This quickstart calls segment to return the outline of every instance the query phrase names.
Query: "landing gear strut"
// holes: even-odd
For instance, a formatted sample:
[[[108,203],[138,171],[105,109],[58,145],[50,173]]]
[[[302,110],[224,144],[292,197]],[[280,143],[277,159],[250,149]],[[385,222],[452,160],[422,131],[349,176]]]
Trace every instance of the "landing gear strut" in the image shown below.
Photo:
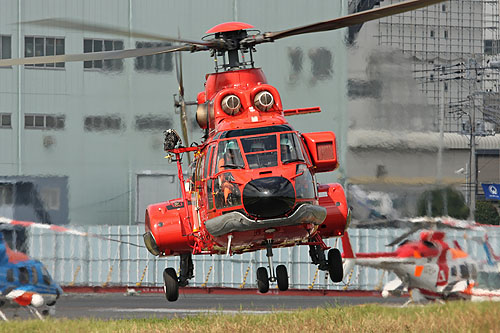
[[[180,257],[180,268],[179,285],[180,287],[184,287],[188,285],[188,280],[194,277],[193,273],[194,267],[192,259],[192,254],[190,253],[186,253],[188,254],[181,254]]]
[[[318,265],[319,270],[328,271],[330,276],[331,280],[336,283],[341,282],[343,278],[343,271],[342,258],[339,250],[335,248],[329,250],[328,255],[328,261],[325,255],[324,250],[318,245],[310,245],[309,253],[312,260],[312,263]]]
[[[277,282],[279,291],[284,291],[288,290],[289,284],[288,279],[288,275],[287,271],[286,266],[282,265],[278,265],[276,268],[276,273],[275,275],[272,259],[273,255],[272,250],[272,240],[268,240],[266,244],[266,255],[268,258],[268,266],[270,274],[269,278],[268,270],[264,267],[259,267],[257,270],[257,283],[259,292],[263,293],[267,293],[269,289],[269,282]]]
[[[179,295],[179,287],[183,287],[188,285],[188,280],[194,277],[193,271],[194,267],[191,253],[186,254],[180,254],[180,273],[178,278],[175,269],[170,267],[165,269],[163,273],[164,285],[164,292],[166,297],[168,301],[172,302],[177,300]]]

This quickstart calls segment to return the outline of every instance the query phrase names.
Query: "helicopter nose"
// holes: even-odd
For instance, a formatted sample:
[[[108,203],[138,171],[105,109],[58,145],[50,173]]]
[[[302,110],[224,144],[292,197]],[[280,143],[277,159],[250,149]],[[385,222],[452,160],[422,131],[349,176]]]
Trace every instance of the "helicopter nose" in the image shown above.
[[[250,215],[260,218],[268,218],[277,217],[283,215],[291,210],[295,203],[295,192],[292,183],[287,179],[283,177],[267,177],[250,181],[245,185],[242,196],[245,209]]]

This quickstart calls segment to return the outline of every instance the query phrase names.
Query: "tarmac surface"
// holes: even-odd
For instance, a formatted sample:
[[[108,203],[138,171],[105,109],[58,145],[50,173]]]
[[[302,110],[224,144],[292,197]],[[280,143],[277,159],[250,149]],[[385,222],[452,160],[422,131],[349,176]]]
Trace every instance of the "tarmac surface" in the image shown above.
[[[222,313],[227,314],[245,313],[254,314],[264,314],[279,311],[286,311],[328,306],[332,307],[373,303],[378,303],[390,305],[400,305],[406,302],[406,298],[383,298],[375,296],[291,296],[267,294],[233,294],[229,295],[219,294],[180,294],[178,301],[174,302],[168,302],[163,294],[141,294],[127,295],[123,293],[94,293],[90,294],[72,293],[65,293],[58,301],[55,307],[55,312],[51,316],[55,318],[89,318],[112,319],[151,318],[163,318],[184,317],[189,315]],[[21,309],[17,310],[19,319],[29,317],[27,311]],[[12,318],[11,314],[7,313],[8,318]]]

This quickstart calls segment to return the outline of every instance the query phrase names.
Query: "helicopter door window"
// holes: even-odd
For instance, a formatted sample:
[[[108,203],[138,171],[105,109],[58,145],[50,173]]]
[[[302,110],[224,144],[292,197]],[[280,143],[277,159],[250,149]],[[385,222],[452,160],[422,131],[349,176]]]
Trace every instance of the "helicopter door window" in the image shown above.
[[[477,280],[478,273],[475,265],[469,265],[470,269],[469,267],[470,275],[471,279],[475,280],[476,278]]]
[[[218,145],[217,164],[216,172],[220,174],[214,180],[212,185],[213,189],[215,204],[217,209],[241,205],[241,193],[238,187],[238,185],[233,182],[235,179],[231,172],[222,172],[231,169],[243,169],[245,166],[237,140],[230,140],[220,141]]]
[[[7,272],[6,278],[8,282],[14,282],[14,273],[12,269],[8,269]]]
[[[234,183],[234,177],[231,172],[224,172],[219,175],[215,181],[214,186],[215,205],[217,209],[232,207],[241,205],[241,193],[238,187],[238,185]]]
[[[29,282],[29,273],[27,268],[25,267],[19,267],[19,282],[22,284],[28,284]]]
[[[205,157],[204,174],[203,178],[206,179],[208,174],[208,170],[210,163],[208,162],[210,162],[212,158],[211,156],[213,152],[213,146],[210,146],[207,151],[207,153]]]
[[[457,270],[455,266],[452,266],[451,269],[451,276],[455,277],[457,274]]]
[[[247,160],[249,167],[253,169],[277,166],[277,149],[276,134],[260,136],[253,137],[243,138],[242,137],[241,141]]]
[[[301,149],[300,144],[295,133],[285,133],[280,135],[280,152],[281,162],[284,164],[295,162],[305,162]]]
[[[38,274],[36,269],[37,268],[32,266],[31,268],[32,274],[32,282],[33,284],[37,284],[38,282]]]
[[[460,265],[460,273],[461,277],[466,279],[469,278],[469,271],[467,266],[465,265]]]

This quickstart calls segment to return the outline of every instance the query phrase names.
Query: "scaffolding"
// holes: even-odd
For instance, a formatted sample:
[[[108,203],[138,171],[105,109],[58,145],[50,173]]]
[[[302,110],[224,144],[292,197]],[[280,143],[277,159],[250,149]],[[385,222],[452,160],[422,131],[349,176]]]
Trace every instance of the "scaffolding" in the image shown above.
[[[478,91],[499,94],[499,70],[489,70],[489,61],[495,58],[499,53],[500,48],[498,35],[499,31],[499,23],[498,0],[449,0],[439,4],[422,9],[380,19],[378,26],[378,45],[387,45],[400,50],[412,59],[413,72],[421,90],[427,97],[429,104],[435,107],[434,125],[436,130],[440,128],[443,119],[445,132],[463,132],[467,119],[463,116],[474,103],[471,97]],[[380,3],[383,6],[399,2],[398,0],[385,0]],[[480,115],[478,121],[489,122]],[[443,118],[439,115],[445,110]]]

